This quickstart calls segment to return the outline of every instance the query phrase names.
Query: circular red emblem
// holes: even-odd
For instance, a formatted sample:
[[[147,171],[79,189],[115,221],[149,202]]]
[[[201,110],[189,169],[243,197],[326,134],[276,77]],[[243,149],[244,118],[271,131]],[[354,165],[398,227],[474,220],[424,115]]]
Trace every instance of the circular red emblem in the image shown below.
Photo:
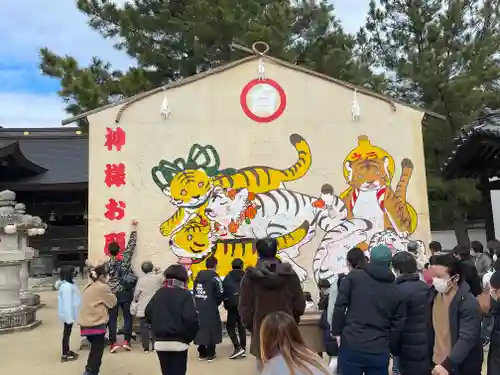
[[[286,108],[286,94],[282,87],[274,80],[266,78],[267,79],[255,79],[246,84],[242,90],[240,96],[240,104],[246,116],[255,121],[261,123],[266,123],[274,121],[282,115]]]

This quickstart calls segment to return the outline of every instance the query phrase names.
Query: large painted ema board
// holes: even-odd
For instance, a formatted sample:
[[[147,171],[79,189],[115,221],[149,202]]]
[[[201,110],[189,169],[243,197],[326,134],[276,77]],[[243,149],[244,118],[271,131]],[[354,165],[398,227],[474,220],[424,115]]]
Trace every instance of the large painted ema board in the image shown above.
[[[247,266],[255,265],[258,258],[255,247],[256,238],[276,237],[281,260],[290,263],[303,283],[316,282],[320,279],[332,279],[340,272],[346,272],[346,252],[356,245],[368,252],[374,245],[385,244],[395,251],[404,251],[410,240],[418,241],[423,250],[430,237],[429,219],[421,124],[424,112],[374,93],[270,57],[255,55],[140,95],[88,115],[90,155],[89,202],[89,257],[92,263],[106,258],[106,246],[113,240],[124,246],[130,235],[132,219],[139,221],[137,250],[133,258],[134,269],[140,274],[140,262],[149,260],[162,269],[173,263],[183,264],[194,279],[209,257],[218,259],[218,272],[222,277],[230,271],[232,259],[241,258]]]

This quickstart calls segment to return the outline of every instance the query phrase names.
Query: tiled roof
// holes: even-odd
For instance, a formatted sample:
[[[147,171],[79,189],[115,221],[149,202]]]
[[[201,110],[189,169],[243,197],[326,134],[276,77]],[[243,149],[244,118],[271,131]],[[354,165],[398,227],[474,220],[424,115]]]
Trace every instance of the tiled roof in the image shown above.
[[[465,178],[477,178],[485,171],[489,177],[500,176],[500,110],[496,110],[486,109],[480,117],[472,123],[462,128],[459,136],[453,140],[456,146],[452,154],[443,165],[442,170],[443,175],[446,179]]]
[[[8,129],[2,128],[0,132],[0,154],[3,150],[14,149],[13,144],[17,143],[18,149],[15,158],[19,159],[38,168],[38,174],[13,182],[14,185],[23,184],[38,185],[88,183],[88,140],[86,135],[82,135],[76,128],[25,129]]]

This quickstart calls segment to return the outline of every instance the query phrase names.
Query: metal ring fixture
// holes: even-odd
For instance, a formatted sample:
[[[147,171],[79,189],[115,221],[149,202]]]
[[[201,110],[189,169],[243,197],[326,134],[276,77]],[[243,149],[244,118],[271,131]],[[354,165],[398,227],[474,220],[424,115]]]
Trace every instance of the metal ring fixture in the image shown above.
[[[263,55],[268,54],[266,53],[270,50],[270,46],[265,42],[261,41],[257,41],[252,44],[252,49],[256,54]],[[256,47],[258,46],[263,46],[264,48],[264,50],[262,51],[258,51],[260,50]]]

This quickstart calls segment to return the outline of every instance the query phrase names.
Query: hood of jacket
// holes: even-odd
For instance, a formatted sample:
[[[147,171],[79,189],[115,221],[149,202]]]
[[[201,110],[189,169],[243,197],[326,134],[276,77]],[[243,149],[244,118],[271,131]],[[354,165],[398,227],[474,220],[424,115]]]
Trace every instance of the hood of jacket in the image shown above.
[[[247,272],[248,277],[249,277],[263,286],[268,289],[276,289],[280,287],[286,279],[295,274],[290,264],[286,263],[283,263],[277,259],[259,259],[255,267],[249,268]]]
[[[218,275],[214,270],[201,270],[197,275],[195,281],[195,282],[202,283],[203,283],[219,276]]]
[[[405,274],[399,275],[396,279],[396,284],[400,284],[405,282],[409,282],[420,281],[420,279],[419,275],[415,273],[416,274]]]
[[[358,268],[363,270],[372,278],[378,281],[390,283],[394,282],[395,277],[388,265],[380,265],[372,263],[368,263]]]
[[[233,280],[238,283],[240,283],[245,273],[243,270],[239,270],[238,269],[234,270],[231,270],[226,276],[226,278]]]

